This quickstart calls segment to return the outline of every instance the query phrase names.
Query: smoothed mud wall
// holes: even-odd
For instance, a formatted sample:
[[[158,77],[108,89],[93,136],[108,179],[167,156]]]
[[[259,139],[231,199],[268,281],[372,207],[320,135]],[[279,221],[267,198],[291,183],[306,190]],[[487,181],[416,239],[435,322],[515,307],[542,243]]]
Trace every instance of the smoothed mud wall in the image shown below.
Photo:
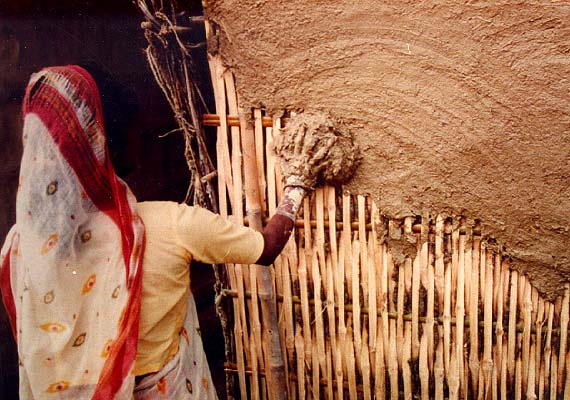
[[[211,51],[220,51],[226,63],[236,74],[239,94],[243,105],[265,105],[272,114],[285,109],[323,110],[344,121],[356,137],[365,157],[349,189],[374,195],[383,214],[397,219],[409,215],[433,216],[438,213],[450,216],[464,215],[468,221],[481,220],[483,235],[494,238],[512,259],[512,265],[526,273],[543,294],[556,295],[570,275],[570,6],[567,2],[457,1],[368,1],[356,2],[334,1],[220,0],[205,2],[205,14],[218,25],[217,39],[209,43]]]

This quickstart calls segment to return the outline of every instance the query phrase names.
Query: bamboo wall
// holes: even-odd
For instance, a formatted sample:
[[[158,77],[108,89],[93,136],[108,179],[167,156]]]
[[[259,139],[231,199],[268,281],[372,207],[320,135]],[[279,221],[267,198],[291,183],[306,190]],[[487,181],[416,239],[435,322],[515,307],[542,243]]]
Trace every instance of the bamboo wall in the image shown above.
[[[509,269],[508,262],[481,240],[480,228],[437,216],[421,223],[408,218],[402,226],[383,218],[371,198],[324,187],[305,200],[293,237],[270,271],[277,298],[277,315],[290,399],[376,399],[448,398],[553,399],[570,398],[570,375],[567,371],[570,360],[568,349],[569,289],[553,304],[542,299],[526,278]],[[226,361],[226,373],[236,378],[235,397],[245,399],[268,398],[262,339],[262,326],[255,266],[229,265],[223,294],[230,304],[231,358]],[[243,152],[234,79],[223,67],[219,58],[212,56],[209,61],[216,100],[216,115],[204,116],[204,124],[217,126],[218,193],[221,213],[237,221],[245,221]],[[272,215],[279,201],[282,188],[276,161],[267,147],[282,121],[272,120],[257,109],[253,111],[254,120],[255,154],[264,216]],[[383,230],[393,233],[405,232],[417,236],[417,255],[395,266],[389,247],[378,238]]]

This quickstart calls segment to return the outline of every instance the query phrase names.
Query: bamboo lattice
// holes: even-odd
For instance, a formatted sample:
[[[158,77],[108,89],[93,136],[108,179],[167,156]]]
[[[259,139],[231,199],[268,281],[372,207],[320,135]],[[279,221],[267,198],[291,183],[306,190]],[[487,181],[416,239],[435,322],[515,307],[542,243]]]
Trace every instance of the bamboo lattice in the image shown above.
[[[509,268],[508,262],[482,240],[480,228],[438,216],[427,222],[408,218],[402,226],[382,217],[371,198],[326,187],[318,190],[304,202],[293,236],[271,270],[276,297],[280,336],[290,399],[432,399],[488,399],[551,399],[570,398],[570,354],[567,350],[570,292],[567,285],[563,297],[552,303],[545,301],[524,276]],[[266,360],[262,350],[262,324],[254,269],[246,265],[229,265],[224,294],[231,303],[233,330],[231,359],[226,361],[226,374],[238,376],[235,395],[244,399],[267,399]],[[203,116],[203,124],[217,126],[218,197],[221,213],[238,222],[245,221],[243,192],[244,180],[237,97],[232,73],[225,69],[217,56],[211,55],[209,60],[216,101],[216,115]],[[255,150],[264,217],[273,214],[282,192],[278,164],[267,147],[283,121],[272,119],[256,108],[253,112]],[[380,240],[382,230],[416,235],[417,255],[395,266],[389,247]]]

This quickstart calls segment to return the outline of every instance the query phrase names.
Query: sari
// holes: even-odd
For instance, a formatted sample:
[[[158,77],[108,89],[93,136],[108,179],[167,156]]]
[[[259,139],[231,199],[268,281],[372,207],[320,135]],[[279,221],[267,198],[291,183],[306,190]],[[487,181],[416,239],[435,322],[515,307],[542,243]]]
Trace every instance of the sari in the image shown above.
[[[16,222],[7,237],[2,250],[0,284],[3,299],[18,347],[21,399],[129,399],[133,397],[134,383],[133,368],[137,349],[143,256],[145,243],[144,225],[136,213],[136,200],[126,184],[114,173],[106,141],[100,97],[95,81],[88,72],[77,66],[45,68],[31,77],[23,103],[23,151],[16,205]]]

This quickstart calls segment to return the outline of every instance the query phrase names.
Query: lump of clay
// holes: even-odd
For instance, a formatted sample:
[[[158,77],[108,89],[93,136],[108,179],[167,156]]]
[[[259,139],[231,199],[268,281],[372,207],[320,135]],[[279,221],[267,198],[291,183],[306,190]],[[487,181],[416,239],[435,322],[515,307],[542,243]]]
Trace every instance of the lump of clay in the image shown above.
[[[357,145],[353,141],[351,133],[347,130],[343,130],[340,123],[334,120],[327,114],[323,112],[303,112],[292,116],[276,138],[274,142],[274,151],[281,159],[281,167],[286,184],[300,186],[310,189],[323,184],[338,185],[346,182],[352,177],[360,159],[360,152]]]

